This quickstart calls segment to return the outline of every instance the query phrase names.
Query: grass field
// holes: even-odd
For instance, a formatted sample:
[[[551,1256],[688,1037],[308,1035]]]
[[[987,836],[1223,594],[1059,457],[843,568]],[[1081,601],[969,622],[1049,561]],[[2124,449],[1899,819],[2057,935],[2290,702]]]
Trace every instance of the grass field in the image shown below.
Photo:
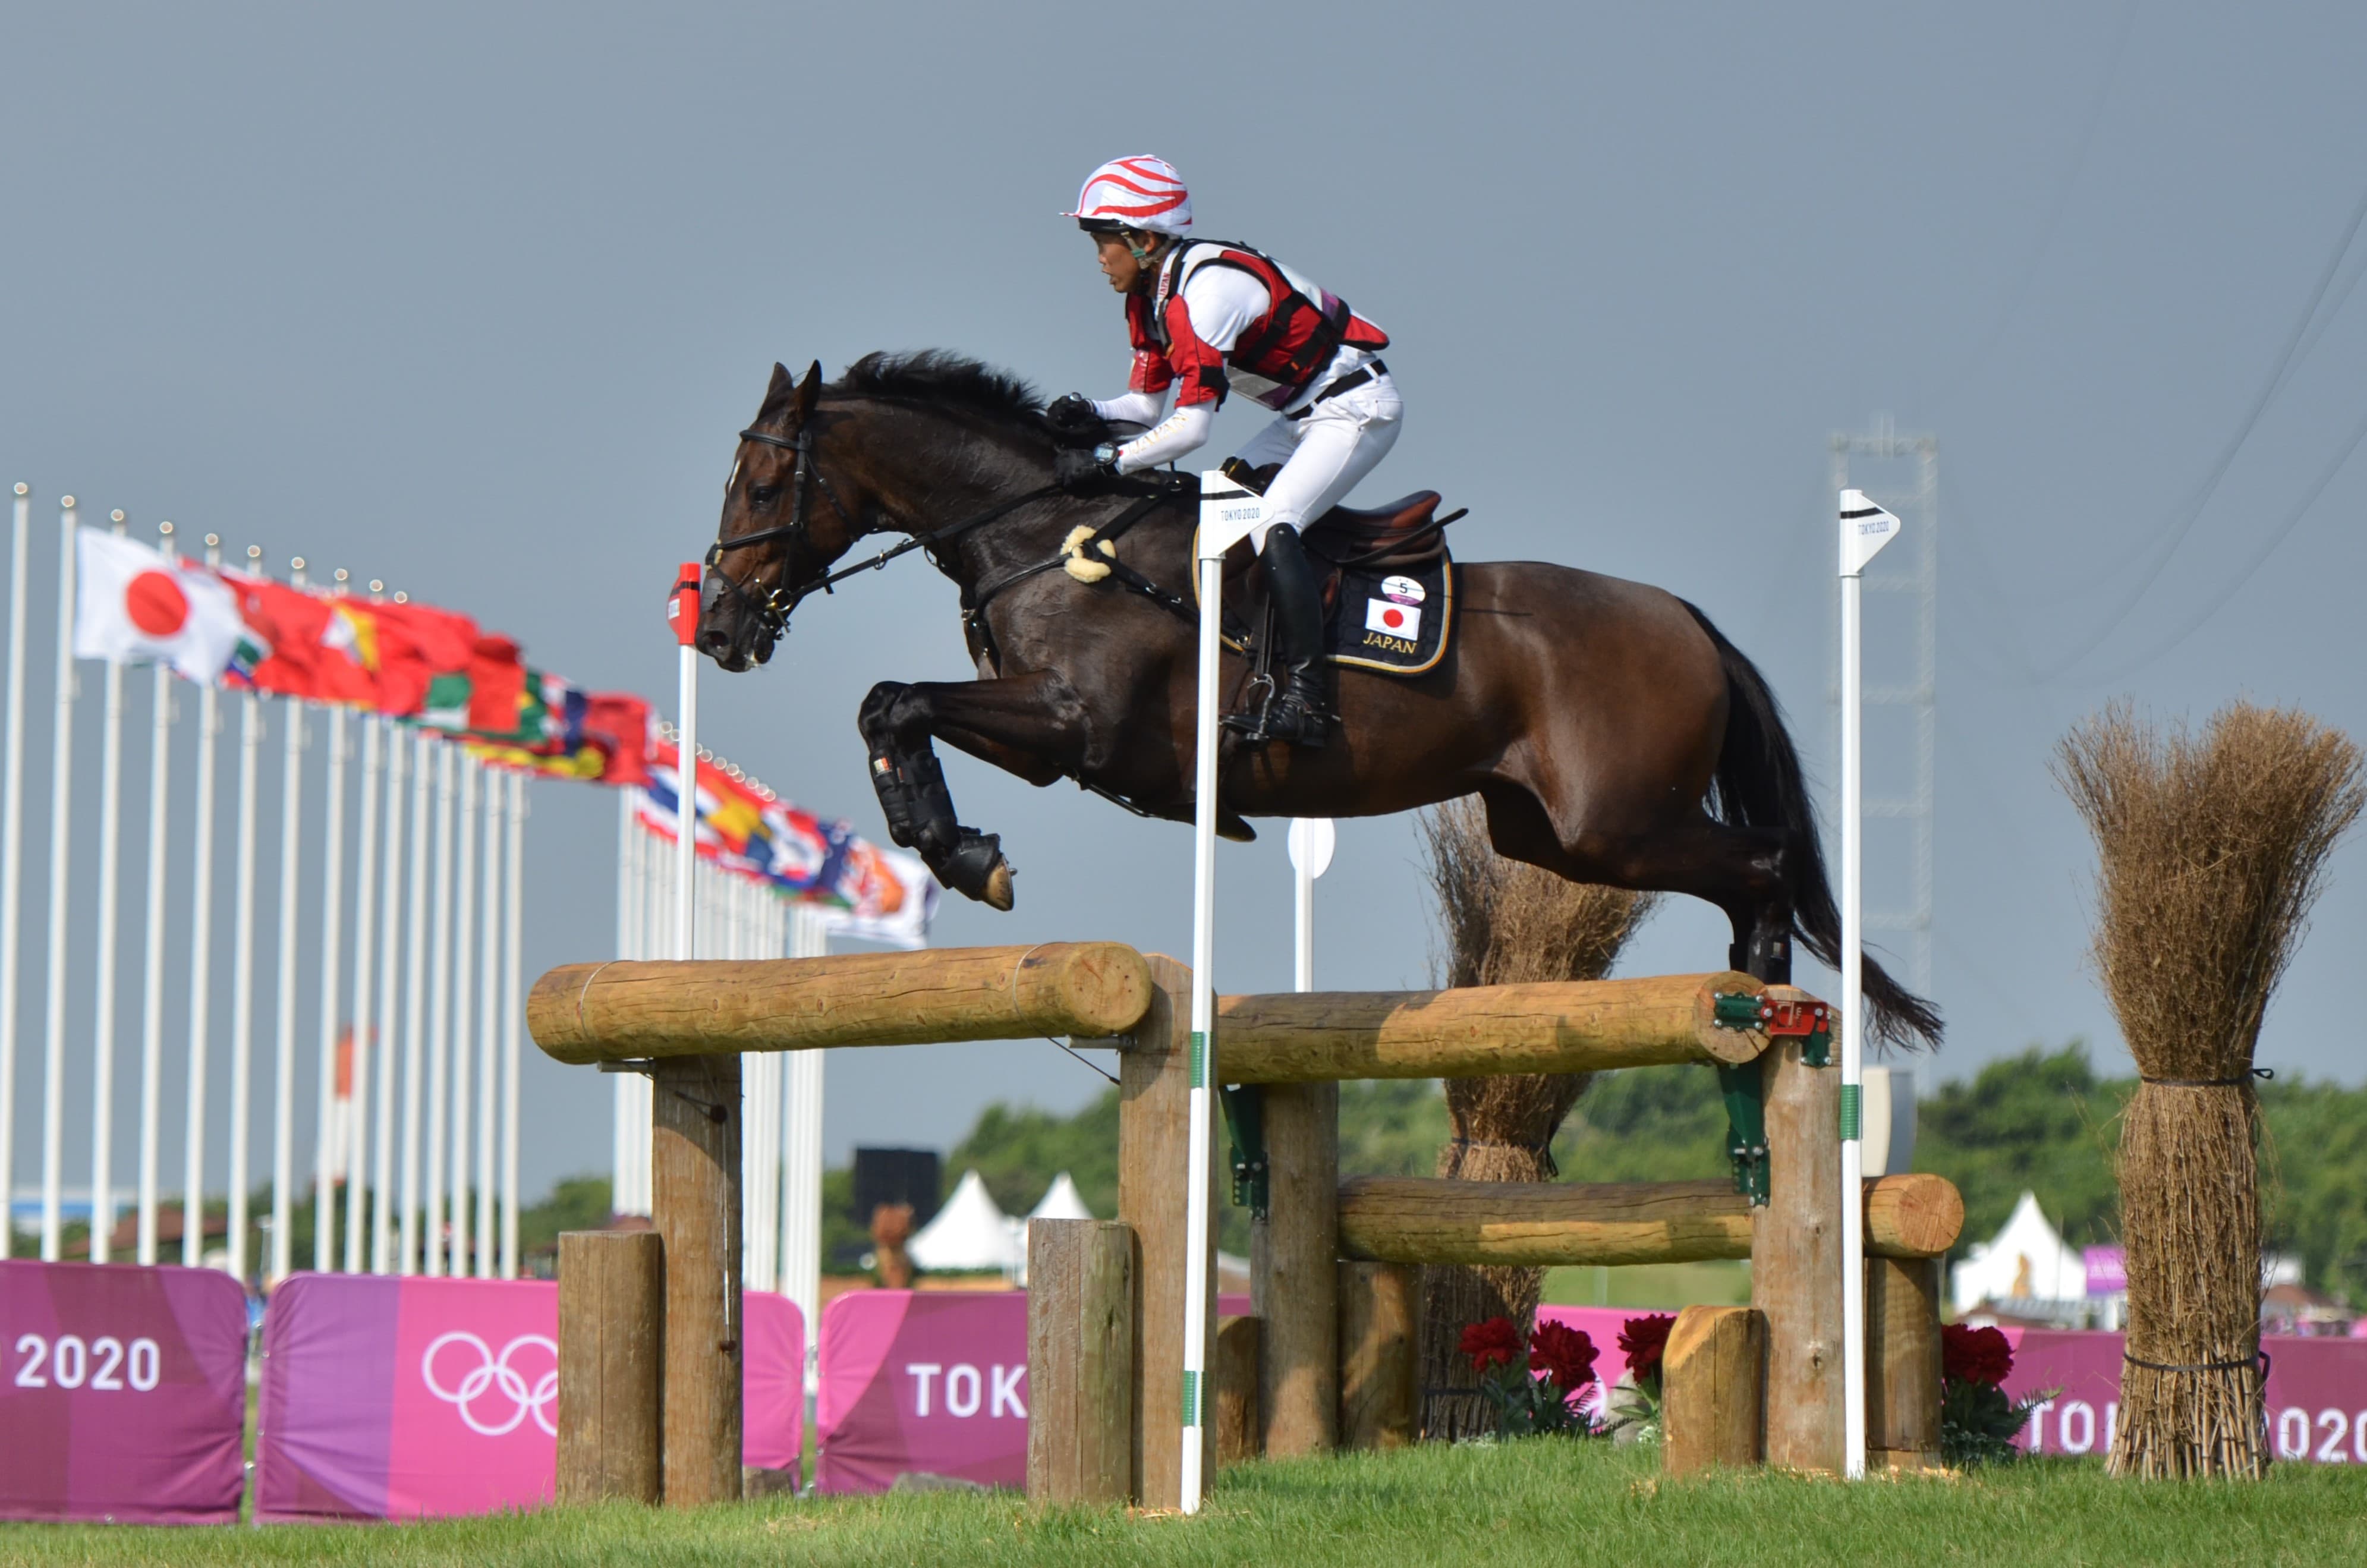
[[[1015,1495],[947,1493],[815,1501],[777,1500],[675,1515],[625,1506],[411,1526],[153,1529],[85,1527],[0,1526],[0,1562],[40,1565],[274,1563],[510,1565],[794,1563],[855,1564],[1287,1564],[1289,1568],[1395,1568],[1417,1564],[1975,1563],[1988,1564],[2343,1563],[2367,1562],[2367,1469],[2283,1467],[2260,1485],[2115,1483],[2092,1461],[2024,1463],[1967,1478],[1935,1477],[1856,1485],[1756,1474],[1663,1483],[1653,1450],[1544,1439],[1229,1469],[1204,1515],[1194,1519],[1090,1510],[1036,1516]]]

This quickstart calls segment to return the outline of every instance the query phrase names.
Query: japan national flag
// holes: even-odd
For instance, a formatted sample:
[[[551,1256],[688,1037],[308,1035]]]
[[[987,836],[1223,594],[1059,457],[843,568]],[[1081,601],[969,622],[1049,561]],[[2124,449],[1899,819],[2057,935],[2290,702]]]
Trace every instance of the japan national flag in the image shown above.
[[[1402,604],[1381,599],[1368,599],[1365,624],[1368,630],[1401,639],[1415,640],[1419,636],[1421,610],[1417,606]]]
[[[145,545],[87,526],[77,529],[74,656],[119,663],[145,660],[166,661],[184,678],[205,685],[219,682],[242,640],[254,640],[245,628],[232,591],[209,570],[193,563],[169,559]]]

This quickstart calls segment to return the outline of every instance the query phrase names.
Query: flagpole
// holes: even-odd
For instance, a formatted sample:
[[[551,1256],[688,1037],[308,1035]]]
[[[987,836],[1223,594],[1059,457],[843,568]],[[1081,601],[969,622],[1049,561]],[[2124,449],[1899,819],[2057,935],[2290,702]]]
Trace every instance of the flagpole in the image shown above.
[[[269,1280],[284,1279],[292,1268],[293,1147],[297,1021],[300,864],[301,805],[301,761],[306,728],[303,704],[292,694],[281,699],[285,721],[281,800],[281,856],[277,910],[277,976],[275,1021],[273,1166],[273,1230]],[[300,591],[306,586],[303,557],[293,558],[291,583]]]
[[[825,1060],[822,1051],[789,1053],[784,1186],[783,1251],[786,1292],[796,1301],[805,1322],[804,1379],[808,1393],[818,1389],[819,1299],[822,1161],[821,1138]],[[828,932],[821,911],[801,904],[789,909],[788,956],[798,958],[827,956]]]
[[[62,497],[61,513],[62,554],[59,570],[59,620],[53,716],[50,871],[45,1010],[41,1259],[58,1262],[62,1255],[62,1196],[65,1014],[68,946],[66,931],[70,903],[69,868],[71,834],[72,737],[75,678],[72,648],[77,518],[74,497]]]
[[[141,1069],[139,1183],[136,1259],[143,1267],[157,1264],[160,1190],[159,1153],[162,1084],[164,951],[164,940],[173,671],[167,662],[159,659],[153,671],[148,837],[144,851],[147,861]],[[176,556],[171,522],[159,524],[160,549],[169,565]]]
[[[396,1269],[394,1239],[398,1207],[394,1179],[396,1114],[395,1067],[401,1053],[397,1031],[402,941],[404,799],[409,749],[392,716],[380,715],[375,722],[385,750],[383,881],[379,931],[376,1123],[372,1152],[371,1272],[382,1276]]]
[[[200,689],[193,838],[189,1027],[186,1084],[182,1264],[196,1268],[203,1262],[204,1159],[210,1054],[211,930],[217,738],[220,726],[218,687],[210,682]],[[207,568],[220,569],[220,536],[205,535]]]
[[[644,909],[643,871],[634,810],[638,786],[617,791],[618,816],[617,959],[630,960],[641,957],[640,933]],[[629,1189],[633,1104],[629,1089],[639,1074],[612,1074],[612,1152],[611,1213],[625,1213]]]
[[[91,1217],[87,1256],[93,1263],[109,1262],[115,1215],[112,1181],[113,1096],[116,1047],[116,980],[119,954],[119,876],[124,692],[122,662],[111,659],[105,661],[97,919],[95,1013],[93,1031],[93,1106]],[[125,513],[119,508],[110,513],[111,535],[120,539],[126,533]],[[69,603],[66,612],[70,618],[76,607]]]
[[[353,1046],[345,1178],[346,1218],[343,1268],[346,1273],[361,1273],[369,1263],[365,1236],[376,1237],[378,1211],[384,1203],[383,1184],[375,1190],[368,1185],[369,1159],[377,1146],[372,1135],[372,1113],[383,1101],[373,1095],[372,1075],[379,1052],[372,1032],[372,1010],[376,1000],[377,883],[383,759],[381,727],[377,715],[367,713],[361,716],[360,792],[356,864],[355,989],[350,1031]]]
[[[5,755],[5,804],[0,804],[0,1260],[13,1257],[15,1085],[18,1034],[20,910],[22,849],[25,680],[30,522],[29,484],[20,481],[14,485]]]
[[[342,949],[345,799],[347,711],[343,704],[329,704],[324,810],[318,1080],[316,1092],[314,1269],[326,1273],[336,1264],[335,1225],[337,1204],[333,1124],[336,1112],[336,1077]],[[345,1102],[348,1141],[351,1137],[355,1063],[349,1047]],[[337,569],[335,592],[341,596],[346,573]],[[346,1224],[352,1228],[351,1204],[347,1205]]]
[[[515,1280],[520,1273],[519,1224],[521,1199],[519,1168],[520,1075],[524,1003],[522,975],[523,845],[528,811],[527,775],[521,770],[508,779],[510,828],[506,842],[508,897],[505,910],[504,953],[504,1207],[502,1220],[502,1278]]]
[[[457,739],[447,741],[458,779],[458,846],[456,876],[451,887],[455,928],[450,960],[453,969],[450,1032],[450,1115],[449,1273],[456,1279],[472,1274],[470,1166],[475,1108],[471,1076],[472,1052],[479,1047],[475,1033],[476,921],[477,824],[482,768]]]
[[[247,1280],[246,1250],[250,1169],[255,902],[257,773],[263,725],[259,697],[252,688],[242,693],[241,751],[238,782],[238,836],[233,946],[232,1061],[228,1247],[231,1270],[243,1286]],[[259,570],[260,546],[247,547],[250,570]]]
[[[454,747],[439,739],[436,746],[436,811],[428,1021],[427,1147],[425,1172],[425,1272],[430,1277],[444,1276],[446,1269],[444,1179],[449,1111],[452,881],[454,852]]]
[[[427,897],[432,818],[432,739],[425,730],[415,730],[412,736],[413,774],[412,850],[409,870],[404,1013],[403,1117],[399,1272],[407,1277],[422,1268],[421,1206],[422,1071],[426,1051],[427,1021],[425,987],[427,963]]]
[[[502,806],[504,780],[501,773],[481,766],[483,794],[482,931],[481,944],[478,1025],[478,1133],[475,1155],[476,1210],[474,1232],[477,1243],[474,1276],[485,1280],[495,1276],[497,1190],[495,1165],[502,1107],[499,1093],[501,1057],[499,1031],[502,1020],[501,964],[504,914],[504,820]]]

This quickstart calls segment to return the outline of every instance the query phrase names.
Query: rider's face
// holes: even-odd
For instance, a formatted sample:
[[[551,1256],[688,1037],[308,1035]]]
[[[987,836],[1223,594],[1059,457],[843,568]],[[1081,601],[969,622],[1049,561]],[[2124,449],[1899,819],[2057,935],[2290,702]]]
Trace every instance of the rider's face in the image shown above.
[[[1100,265],[1114,291],[1126,294],[1144,286],[1150,277],[1150,269],[1133,254],[1138,239],[1123,231],[1093,233]]]

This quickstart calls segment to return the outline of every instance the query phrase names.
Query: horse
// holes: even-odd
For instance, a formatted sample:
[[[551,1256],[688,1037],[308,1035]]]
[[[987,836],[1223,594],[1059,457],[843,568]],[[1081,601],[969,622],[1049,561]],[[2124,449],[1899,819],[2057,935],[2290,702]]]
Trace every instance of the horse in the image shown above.
[[[753,422],[742,433],[701,597],[695,646],[727,671],[768,661],[800,600],[905,552],[921,549],[958,589],[974,682],[880,682],[861,703],[857,722],[891,840],[920,853],[947,887],[1003,910],[1014,904],[1013,868],[997,837],[960,823],[933,743],[942,742],[1041,786],[1067,778],[1152,818],[1193,820],[1197,637],[1188,602],[1198,485],[1185,475],[1139,475],[1103,494],[1064,492],[1053,480],[1056,436],[1028,384],[965,356],[930,352],[867,355],[826,386],[817,362],[798,378],[776,363]],[[1335,728],[1319,750],[1228,734],[1219,761],[1221,830],[1246,840],[1252,817],[1377,817],[1478,794],[1496,852],[1578,882],[1692,895],[1719,907],[1732,929],[1729,965],[1770,982],[1788,982],[1795,937],[1825,964],[1837,964],[1840,928],[1799,759],[1776,699],[1757,668],[1693,605],[1661,589],[1546,562],[1456,562],[1451,637],[1444,659],[1417,677],[1338,669]],[[1938,1043],[1940,1015],[1867,956],[1863,968],[1872,1036],[1892,1043]],[[1085,534],[1118,524],[1118,578],[1088,583],[1068,567]],[[838,567],[866,536],[906,536],[875,560]],[[1225,658],[1226,690],[1240,694],[1255,672],[1238,651]]]

